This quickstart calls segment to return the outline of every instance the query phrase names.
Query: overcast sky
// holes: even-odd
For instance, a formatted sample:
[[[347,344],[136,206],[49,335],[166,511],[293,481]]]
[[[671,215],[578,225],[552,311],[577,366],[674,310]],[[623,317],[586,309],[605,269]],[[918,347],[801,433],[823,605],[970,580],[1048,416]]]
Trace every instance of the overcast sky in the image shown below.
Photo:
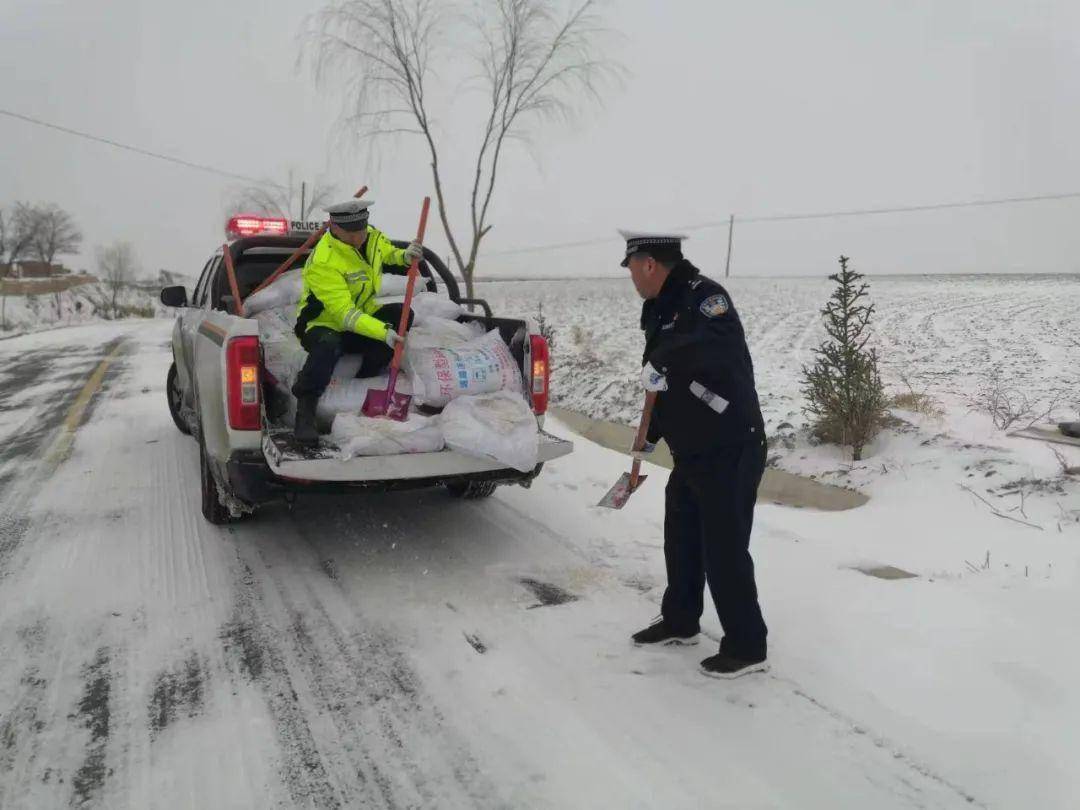
[[[487,249],[494,253],[524,246],[610,237],[608,242],[587,248],[488,257],[480,274],[591,275],[619,272],[618,227],[651,229],[753,216],[1080,191],[1080,4],[1074,0],[890,2],[855,0],[720,2],[615,0],[608,5],[608,54],[627,68],[627,78],[573,126],[546,125],[536,132],[534,150],[513,149],[504,162]],[[383,144],[377,163],[361,148],[333,151],[341,88],[320,89],[296,59],[301,21],[321,4],[297,0],[148,2],[132,0],[0,0],[0,107],[232,172],[284,180],[287,174],[336,180],[344,196],[365,183],[377,199],[372,222],[394,236],[410,236],[430,178],[422,142],[407,139]],[[223,236],[224,208],[237,182],[81,140],[0,116],[0,205],[22,200],[57,202],[75,214],[91,248],[68,264],[93,268],[92,246],[120,238],[133,241],[146,272],[164,268],[194,275]],[[732,265],[734,275],[799,275],[831,272],[841,252],[865,272],[1080,272],[1080,199],[991,208],[801,222],[736,224]],[[440,131],[450,174],[449,201],[463,223],[478,99],[467,94],[440,108]],[[685,252],[708,273],[723,274],[727,226],[693,231]],[[461,76],[468,68],[447,42],[448,75]],[[446,242],[436,224],[427,243],[443,253]]]

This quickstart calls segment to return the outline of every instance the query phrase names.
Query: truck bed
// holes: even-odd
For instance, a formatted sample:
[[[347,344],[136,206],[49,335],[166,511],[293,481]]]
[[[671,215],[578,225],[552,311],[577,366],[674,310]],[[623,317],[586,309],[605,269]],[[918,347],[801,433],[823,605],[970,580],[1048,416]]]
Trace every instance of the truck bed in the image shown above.
[[[510,479],[527,475],[508,468],[498,461],[469,456],[447,449],[438,452],[377,456],[356,457],[346,460],[340,459],[337,447],[328,436],[322,436],[318,447],[305,447],[296,442],[290,428],[275,427],[266,432],[263,442],[263,454],[272,472],[281,478],[315,482],[353,483],[358,484],[410,480],[446,479],[479,474],[505,472]],[[538,462],[542,463],[567,455],[573,450],[573,443],[540,430]]]

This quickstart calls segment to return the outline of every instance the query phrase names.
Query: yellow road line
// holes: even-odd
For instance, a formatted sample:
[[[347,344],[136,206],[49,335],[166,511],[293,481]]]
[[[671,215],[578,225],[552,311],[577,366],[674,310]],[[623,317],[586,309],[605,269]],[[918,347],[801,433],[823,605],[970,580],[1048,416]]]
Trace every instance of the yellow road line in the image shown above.
[[[125,346],[120,342],[99,363],[82,388],[69,409],[59,433],[46,454],[46,461],[51,464],[58,464],[65,458],[71,447],[78,427],[93,396],[99,390],[109,366]]]

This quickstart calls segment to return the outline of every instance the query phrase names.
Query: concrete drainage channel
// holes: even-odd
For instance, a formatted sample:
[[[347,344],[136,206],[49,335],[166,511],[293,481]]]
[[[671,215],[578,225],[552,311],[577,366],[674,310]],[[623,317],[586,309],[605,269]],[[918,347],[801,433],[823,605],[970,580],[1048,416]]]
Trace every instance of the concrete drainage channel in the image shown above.
[[[842,511],[856,508],[868,502],[869,497],[863,493],[827,484],[774,468],[768,468],[759,487],[759,502],[769,502],[799,508],[810,508],[825,511]],[[636,430],[632,427],[617,423],[594,419],[573,411],[552,407],[548,412],[581,436],[607,448],[624,452],[631,446]],[[661,443],[653,454],[655,464],[670,469],[674,464],[666,444]]]

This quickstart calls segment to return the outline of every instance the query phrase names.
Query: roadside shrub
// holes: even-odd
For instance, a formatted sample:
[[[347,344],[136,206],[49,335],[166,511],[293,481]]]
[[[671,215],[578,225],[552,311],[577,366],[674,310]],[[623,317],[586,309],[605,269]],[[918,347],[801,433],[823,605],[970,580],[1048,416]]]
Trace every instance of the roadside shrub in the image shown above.
[[[1049,399],[1041,402],[1031,397],[1024,391],[1011,387],[1002,379],[1000,371],[994,371],[985,377],[977,393],[970,401],[972,409],[986,414],[990,416],[996,428],[1000,430],[1007,430],[1018,424],[1028,427],[1041,422],[1052,421],[1055,413],[1067,398],[1068,392],[1062,389],[1056,389],[1050,393]]]
[[[115,309],[115,318],[127,318],[131,317],[146,318],[150,318],[154,317],[155,313],[154,307],[150,305],[126,305],[118,304]]]
[[[890,405],[895,408],[935,418],[940,418],[945,414],[935,399],[924,390],[917,390],[906,375],[901,375],[901,382],[907,390],[896,394],[892,397]]]
[[[591,333],[577,324],[571,326],[571,340],[575,347],[580,349],[591,343],[592,339]]]

